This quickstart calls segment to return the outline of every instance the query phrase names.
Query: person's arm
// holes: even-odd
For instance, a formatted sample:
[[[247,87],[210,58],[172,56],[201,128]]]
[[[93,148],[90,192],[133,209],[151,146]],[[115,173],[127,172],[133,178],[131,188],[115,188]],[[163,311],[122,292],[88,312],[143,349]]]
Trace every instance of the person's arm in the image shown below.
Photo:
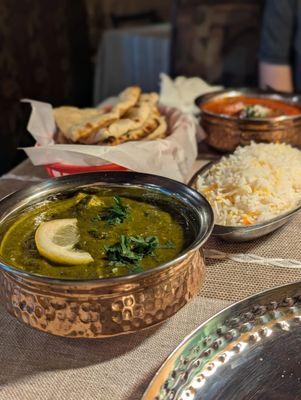
[[[293,43],[293,33],[295,20],[296,0],[267,0],[264,13],[261,39],[260,54],[259,75],[260,87],[265,88],[269,87],[276,90],[289,92],[293,91],[293,81],[291,63],[291,58]]]
[[[262,61],[259,65],[260,86],[262,89],[271,88],[277,90],[275,91],[292,92],[293,90],[293,86],[292,69],[290,65],[280,65],[267,63]]]

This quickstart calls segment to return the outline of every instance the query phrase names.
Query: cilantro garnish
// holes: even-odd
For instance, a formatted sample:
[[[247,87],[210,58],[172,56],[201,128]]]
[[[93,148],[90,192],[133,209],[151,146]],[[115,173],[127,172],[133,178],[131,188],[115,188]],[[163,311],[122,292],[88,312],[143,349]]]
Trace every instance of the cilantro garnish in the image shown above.
[[[151,236],[143,238],[142,236],[131,236],[121,235],[119,242],[113,245],[105,247],[107,258],[113,265],[117,265],[126,266],[132,269],[134,267],[137,272],[140,266],[140,263],[144,257],[150,255],[154,255],[154,250],[159,247],[159,242],[157,237]]]
[[[122,223],[126,218],[127,218],[128,214],[129,207],[123,204],[120,197],[119,196],[115,196],[113,197],[114,201],[114,205],[111,207],[106,208],[103,212],[103,213],[96,215],[93,219],[93,221],[98,221],[102,220],[107,222],[108,225],[114,225]]]
[[[269,116],[270,112],[269,108],[264,106],[258,105],[254,104],[256,105],[253,105],[245,106],[242,112],[242,113],[241,117],[246,118],[264,118]]]

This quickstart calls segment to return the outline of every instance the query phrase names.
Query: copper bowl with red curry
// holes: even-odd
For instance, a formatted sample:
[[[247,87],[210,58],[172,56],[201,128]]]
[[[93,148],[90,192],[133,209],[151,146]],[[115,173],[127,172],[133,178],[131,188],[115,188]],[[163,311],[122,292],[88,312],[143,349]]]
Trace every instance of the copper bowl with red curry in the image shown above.
[[[279,94],[257,90],[245,89],[237,90],[226,90],[208,93],[199,97],[195,101],[201,112],[201,124],[207,135],[207,141],[209,145],[221,151],[230,152],[240,145],[248,145],[251,141],[262,142],[284,142],[296,146],[301,147],[301,106],[300,97],[296,95]]]

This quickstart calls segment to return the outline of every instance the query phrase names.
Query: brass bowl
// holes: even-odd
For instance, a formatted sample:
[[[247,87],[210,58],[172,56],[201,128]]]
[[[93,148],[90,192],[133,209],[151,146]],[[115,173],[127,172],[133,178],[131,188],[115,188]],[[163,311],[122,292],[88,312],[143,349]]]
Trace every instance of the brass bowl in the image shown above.
[[[19,320],[36,329],[56,335],[74,338],[103,338],[137,331],[158,324],[174,314],[198,293],[204,278],[204,258],[200,248],[210,234],[213,227],[213,212],[208,202],[197,192],[183,184],[166,178],[150,175],[131,172],[100,172],[66,176],[45,181],[40,184],[19,191],[3,199],[0,203],[0,243],[5,232],[16,216],[24,209],[57,194],[67,194],[83,188],[107,187],[122,195],[133,196],[143,196],[151,201],[160,202],[171,211],[179,213],[184,218],[187,242],[183,252],[175,259],[165,264],[141,273],[113,278],[90,280],[71,280],[55,279],[32,274],[15,268],[0,257],[0,294],[6,305],[7,310]]]
[[[252,118],[239,118],[213,113],[203,109],[202,106],[212,100],[222,99],[235,96],[246,95],[279,100],[289,104],[300,106],[300,96],[284,94],[276,94],[272,92],[264,92],[259,90],[245,89],[232,90],[225,90],[208,93],[198,97],[195,101],[201,112],[201,119],[200,123],[207,135],[207,143],[215,149],[226,152],[232,152],[240,145],[248,145],[251,141],[262,142],[284,142],[299,147],[301,146],[301,115],[291,116],[282,116],[271,118],[262,118],[258,119]]]

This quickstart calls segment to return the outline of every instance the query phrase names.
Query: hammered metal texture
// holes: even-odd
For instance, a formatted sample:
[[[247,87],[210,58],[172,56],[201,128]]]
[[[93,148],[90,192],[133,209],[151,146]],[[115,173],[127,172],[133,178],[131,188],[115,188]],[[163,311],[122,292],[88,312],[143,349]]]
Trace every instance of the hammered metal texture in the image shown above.
[[[196,104],[201,110],[201,124],[207,135],[206,141],[212,147],[223,152],[232,152],[240,145],[248,145],[251,141],[262,142],[284,142],[296,146],[301,147],[301,118],[299,114],[293,117],[282,116],[272,119],[243,119],[235,118],[220,114],[213,114],[201,108],[203,104],[216,98],[220,99],[235,95],[252,95],[250,96],[273,98],[282,101],[299,105],[300,107],[300,98],[296,99],[297,96],[287,94],[263,93],[255,89],[246,89],[228,90],[209,93],[202,95],[195,100]]]
[[[129,280],[125,283],[118,283],[99,286],[95,283],[75,284],[51,283],[15,276],[7,272],[0,272],[0,292],[6,304],[8,311],[19,320],[36,329],[56,335],[77,338],[101,338],[138,331],[162,322],[174,314],[188,302],[192,297],[198,293],[204,280],[204,258],[201,251],[197,250],[187,255],[183,261],[161,271],[154,270],[152,274],[142,277]]]
[[[191,336],[187,338],[167,360],[159,371],[143,397],[143,400],[258,400],[263,399],[268,400],[285,399],[296,400],[301,398],[301,364],[299,351],[301,342],[301,282],[267,291],[238,303],[223,311],[199,327]]]
[[[218,150],[226,152],[231,152],[235,150],[238,145],[249,145],[251,141],[260,142],[266,142],[270,143],[281,142],[287,143],[296,146],[300,147],[301,145],[300,133],[301,129],[301,118],[294,120],[296,121],[288,120],[269,122],[264,122],[258,123],[258,121],[253,123],[240,120],[234,121],[226,120],[226,117],[215,117],[204,112],[203,111],[201,124],[207,135],[207,143]]]

